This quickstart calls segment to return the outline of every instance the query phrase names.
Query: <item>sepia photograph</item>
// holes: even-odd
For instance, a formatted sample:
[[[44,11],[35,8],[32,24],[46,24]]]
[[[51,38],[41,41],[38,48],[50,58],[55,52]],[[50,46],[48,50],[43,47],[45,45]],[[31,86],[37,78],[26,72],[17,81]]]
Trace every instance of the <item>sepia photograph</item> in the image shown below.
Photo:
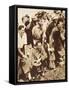
[[[61,9],[44,9],[26,8],[17,8],[17,54],[18,52],[17,57],[17,82],[23,82],[36,81],[40,81],[59,80],[65,80],[66,78],[66,45],[66,36],[65,38],[66,29],[65,22],[66,24],[65,10]]]

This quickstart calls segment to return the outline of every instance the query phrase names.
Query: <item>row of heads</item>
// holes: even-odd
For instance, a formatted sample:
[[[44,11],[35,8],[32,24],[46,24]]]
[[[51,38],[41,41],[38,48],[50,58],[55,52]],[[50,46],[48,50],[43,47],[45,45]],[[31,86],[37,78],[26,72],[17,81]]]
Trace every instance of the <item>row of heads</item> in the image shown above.
[[[64,19],[66,18],[62,17],[60,17],[59,19],[58,14],[59,16],[64,12],[60,10],[54,10],[53,12],[55,15],[56,16],[52,15],[48,15],[50,14],[44,11],[40,12],[37,12],[34,16],[31,21],[33,24],[33,22],[37,23],[35,22],[40,22],[41,19],[45,19],[50,20],[50,18],[53,23],[56,23],[57,26],[59,22],[63,22],[63,24],[65,20]],[[22,20],[23,24],[22,25],[18,25],[18,30],[22,30],[20,29],[25,28],[25,26],[27,26],[30,22],[30,17],[27,13],[26,15],[22,17]],[[51,16],[52,16],[52,17],[51,18]]]

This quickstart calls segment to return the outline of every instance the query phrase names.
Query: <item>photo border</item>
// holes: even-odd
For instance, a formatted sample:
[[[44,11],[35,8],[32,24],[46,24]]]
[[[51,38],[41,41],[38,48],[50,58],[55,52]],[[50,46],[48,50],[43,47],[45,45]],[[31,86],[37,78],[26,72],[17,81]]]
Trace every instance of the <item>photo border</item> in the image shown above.
[[[15,26],[16,24],[15,29],[15,35],[16,33],[15,37],[15,41],[14,39],[15,43],[14,41],[15,45],[15,50],[16,48],[15,53],[15,61],[16,59],[15,64],[15,81],[16,79],[15,83],[18,85],[23,84],[34,84],[47,83],[51,83],[55,82],[53,83],[58,82],[67,82],[68,81],[67,76],[67,70],[68,72],[67,68],[68,64],[67,66],[67,25],[68,27],[67,22],[67,8],[57,7],[47,7],[43,6],[45,7],[41,6],[35,6],[21,5],[14,5],[15,7]],[[65,31],[66,29],[65,34],[65,47],[66,45],[65,52],[65,59],[66,57],[65,61],[66,59],[65,64],[65,79],[57,80],[50,80],[38,81],[34,81],[22,82],[18,82],[17,79],[17,65],[18,61],[17,63],[18,54],[17,51],[18,53],[17,48],[17,44],[18,40],[17,37],[18,29],[17,31],[18,27],[18,8],[24,8],[28,9],[26,8],[33,9],[41,9],[54,10],[64,10],[65,12]]]

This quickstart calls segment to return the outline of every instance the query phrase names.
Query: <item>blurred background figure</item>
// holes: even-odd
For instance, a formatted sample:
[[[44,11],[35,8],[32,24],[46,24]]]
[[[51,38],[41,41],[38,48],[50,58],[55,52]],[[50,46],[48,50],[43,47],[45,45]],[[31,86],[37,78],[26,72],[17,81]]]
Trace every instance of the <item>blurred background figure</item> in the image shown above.
[[[41,28],[42,23],[39,22],[38,17],[35,22],[35,24],[33,28],[32,29],[33,42],[34,45],[36,45],[37,41],[40,41],[41,43],[42,39],[42,26]]]
[[[22,21],[25,26],[25,31],[27,35],[27,44],[32,44],[33,46],[33,42],[32,33],[32,28],[31,24],[32,26],[29,15],[24,15],[26,16],[22,17]]]

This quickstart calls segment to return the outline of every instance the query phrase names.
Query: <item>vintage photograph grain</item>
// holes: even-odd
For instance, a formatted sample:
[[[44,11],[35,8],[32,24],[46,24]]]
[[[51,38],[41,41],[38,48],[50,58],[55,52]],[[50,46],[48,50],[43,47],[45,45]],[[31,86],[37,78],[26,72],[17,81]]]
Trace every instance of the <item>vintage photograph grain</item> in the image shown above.
[[[66,49],[65,42],[65,10],[54,10],[40,9],[18,8],[18,12],[17,16],[18,20],[17,32],[18,36],[17,35],[18,41],[17,45],[18,51],[17,68],[17,81],[20,82],[38,81],[56,80],[64,80],[65,78],[65,47]]]

